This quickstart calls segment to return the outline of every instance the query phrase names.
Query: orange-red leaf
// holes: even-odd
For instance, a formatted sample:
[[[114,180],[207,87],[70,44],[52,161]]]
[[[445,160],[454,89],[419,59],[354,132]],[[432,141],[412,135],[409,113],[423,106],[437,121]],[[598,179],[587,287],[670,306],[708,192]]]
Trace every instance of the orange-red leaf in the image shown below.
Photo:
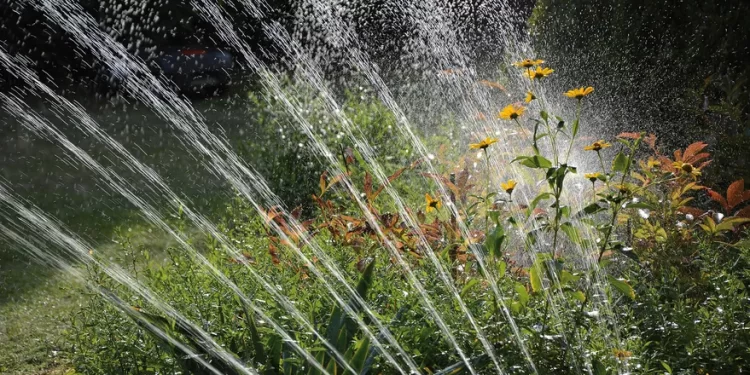
[[[507,91],[505,87],[499,83],[487,80],[483,80],[479,81],[479,83],[487,87],[498,89],[503,91]]]
[[[395,173],[388,177],[388,183],[392,182],[400,176],[407,168],[405,167],[396,171]],[[373,200],[381,193],[385,186],[385,184],[381,185],[380,185],[378,189],[372,194],[372,198]]]
[[[727,209],[730,210],[746,200],[746,196],[750,191],[745,192],[744,185],[744,179],[740,179],[732,183],[727,190],[727,194],[726,198],[728,205]]]
[[[725,198],[720,194],[710,189],[707,189],[707,192],[710,198],[715,201],[719,203],[725,210],[729,210],[728,204]]]
[[[695,218],[702,216],[705,212],[703,210],[693,207],[687,206],[683,206],[679,208],[678,207],[678,211],[685,214],[691,214]]]
[[[295,207],[291,213],[291,216],[295,219],[299,219],[302,211],[302,206],[297,206],[296,209]]]
[[[709,145],[701,141],[690,144],[685,150],[682,156],[684,162],[692,163],[692,158],[698,154]]]
[[[641,134],[640,133],[632,132],[623,132],[616,136],[618,137],[617,138],[639,139],[641,138]]]
[[[750,206],[748,206],[738,211],[735,215],[737,217],[750,218]]]
[[[321,196],[325,193],[326,189],[326,181],[327,171],[324,171],[321,175],[319,180],[320,194]]]
[[[354,152],[352,148],[348,147],[347,147],[344,152],[344,154],[345,164],[349,165],[353,163],[354,161]]]

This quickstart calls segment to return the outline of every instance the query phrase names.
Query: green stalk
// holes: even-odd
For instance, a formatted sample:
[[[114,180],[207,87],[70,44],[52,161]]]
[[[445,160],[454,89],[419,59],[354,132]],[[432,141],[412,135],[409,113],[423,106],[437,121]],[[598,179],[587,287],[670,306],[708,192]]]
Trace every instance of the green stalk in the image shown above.
[[[570,142],[565,158],[566,163],[568,163],[573,144],[574,144],[575,137],[576,136],[571,134],[571,138]],[[581,103],[581,99],[578,99],[576,113],[576,118],[575,123],[579,123],[580,119]]]
[[[490,163],[487,148],[484,148],[484,152],[486,164],[487,183],[485,199],[485,205],[486,227],[486,231],[485,235],[489,234],[490,226],[490,221],[489,212],[491,208],[491,204],[490,201],[489,196],[491,192],[491,178]]]

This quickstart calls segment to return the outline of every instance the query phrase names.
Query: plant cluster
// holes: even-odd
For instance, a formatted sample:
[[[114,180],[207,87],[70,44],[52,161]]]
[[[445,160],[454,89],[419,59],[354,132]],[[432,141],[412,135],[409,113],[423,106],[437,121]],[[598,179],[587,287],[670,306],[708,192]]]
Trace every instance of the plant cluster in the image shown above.
[[[444,166],[442,171],[429,170],[421,159],[395,170],[383,183],[374,182],[371,168],[346,147],[340,155],[340,174],[326,172],[315,178],[314,214],[272,206],[257,216],[240,199],[231,206],[221,229],[241,252],[227,259],[224,245],[209,237],[204,244],[208,258],[252,303],[177,249],[168,251],[165,263],[146,257],[146,266],[132,267],[148,285],[212,336],[233,358],[266,374],[398,373],[398,368],[412,367],[426,375],[467,372],[492,373],[501,368],[507,373],[613,374],[618,373],[740,373],[750,365],[750,334],[746,286],[750,280],[750,248],[746,230],[750,219],[750,192],[739,179],[723,194],[699,184],[710,158],[702,141],[670,154],[662,153],[653,134],[623,133],[613,139],[581,144],[585,102],[595,89],[583,86],[564,93],[576,106],[573,122],[549,113],[539,99],[544,80],[554,72],[540,60],[526,59],[515,64],[531,84],[524,100],[507,105],[497,114],[529,142],[512,160],[501,162],[498,139],[488,135],[466,148],[484,162]],[[120,309],[96,299],[76,317],[77,366],[85,373],[210,373],[205,362],[225,373],[242,373],[215,352],[204,350],[199,336],[153,306],[145,306],[136,296],[91,270],[94,281],[132,307]],[[403,201],[389,193],[390,185],[411,174],[427,180],[396,185],[403,189],[417,190],[425,202]],[[154,326],[185,344],[193,355],[155,333]],[[595,162],[576,167],[588,154]],[[401,349],[409,358],[388,355]],[[290,334],[291,340],[281,337],[279,328]]]

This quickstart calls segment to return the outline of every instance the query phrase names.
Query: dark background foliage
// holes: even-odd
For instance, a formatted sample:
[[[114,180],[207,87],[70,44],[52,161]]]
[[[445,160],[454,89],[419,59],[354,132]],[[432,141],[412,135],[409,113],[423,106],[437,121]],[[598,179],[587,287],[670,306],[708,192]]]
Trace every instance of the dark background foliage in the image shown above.
[[[711,144],[716,155],[715,167],[711,170],[711,179],[725,186],[738,177],[750,177],[748,142],[750,134],[750,43],[750,3],[742,0],[674,1],[649,1],[539,0],[530,21],[537,50],[572,85],[592,85],[602,94],[596,104],[606,112],[607,125],[611,132],[638,129],[652,131],[669,142],[668,146],[681,147],[701,138]]]

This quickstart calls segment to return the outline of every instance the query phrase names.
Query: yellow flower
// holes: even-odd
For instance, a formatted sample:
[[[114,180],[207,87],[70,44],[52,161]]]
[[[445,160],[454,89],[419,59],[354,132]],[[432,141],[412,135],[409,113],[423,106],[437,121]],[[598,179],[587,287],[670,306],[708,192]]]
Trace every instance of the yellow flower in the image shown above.
[[[502,109],[502,110],[499,114],[500,119],[510,120],[514,120],[519,117],[523,114],[526,108],[520,105],[511,104]]]
[[[425,193],[426,207],[426,212],[428,213],[434,210],[439,210],[442,206],[441,200],[437,199],[438,198],[433,199],[429,193]]]
[[[537,66],[535,70],[531,69],[527,70],[523,72],[523,75],[530,78],[531,80],[543,78],[551,74],[554,70],[553,70],[549,68],[544,68]]]
[[[589,86],[590,87],[583,87],[577,88],[570,90],[563,94],[570,98],[581,99],[594,91],[594,88]]]
[[[535,95],[532,92],[528,91],[525,98],[525,102],[528,103],[529,103],[534,100],[537,99]]]
[[[605,148],[611,147],[611,144],[610,144],[603,140],[598,140],[600,141],[595,142],[588,146],[585,146],[584,149],[586,151],[597,151],[597,152]]]
[[[618,360],[623,360],[627,359],[632,356],[632,352],[626,350],[620,349],[613,349],[613,353]]]
[[[512,193],[518,183],[515,180],[511,179],[506,182],[500,184],[502,189],[508,194],[512,194]]]
[[[673,163],[673,166],[677,169],[694,178],[701,176],[701,172],[699,168],[693,166],[692,164],[679,161]]]
[[[478,143],[471,144],[469,145],[470,149],[481,149],[483,150],[487,148],[492,144],[496,143],[499,140],[496,138],[488,137]]]
[[[545,62],[544,61],[539,59],[535,60],[527,59],[521,60],[523,61],[513,63],[516,67],[525,68],[530,68],[541,64]]]
[[[647,162],[647,167],[650,169],[661,167],[661,163],[660,161],[653,158],[654,157],[649,157],[648,161]]]
[[[629,194],[631,192],[630,187],[626,184],[617,184],[613,186],[622,194],[625,195]]]
[[[583,176],[588,179],[593,183],[598,179],[602,176],[601,175],[599,172],[594,172],[596,173],[587,173]]]

